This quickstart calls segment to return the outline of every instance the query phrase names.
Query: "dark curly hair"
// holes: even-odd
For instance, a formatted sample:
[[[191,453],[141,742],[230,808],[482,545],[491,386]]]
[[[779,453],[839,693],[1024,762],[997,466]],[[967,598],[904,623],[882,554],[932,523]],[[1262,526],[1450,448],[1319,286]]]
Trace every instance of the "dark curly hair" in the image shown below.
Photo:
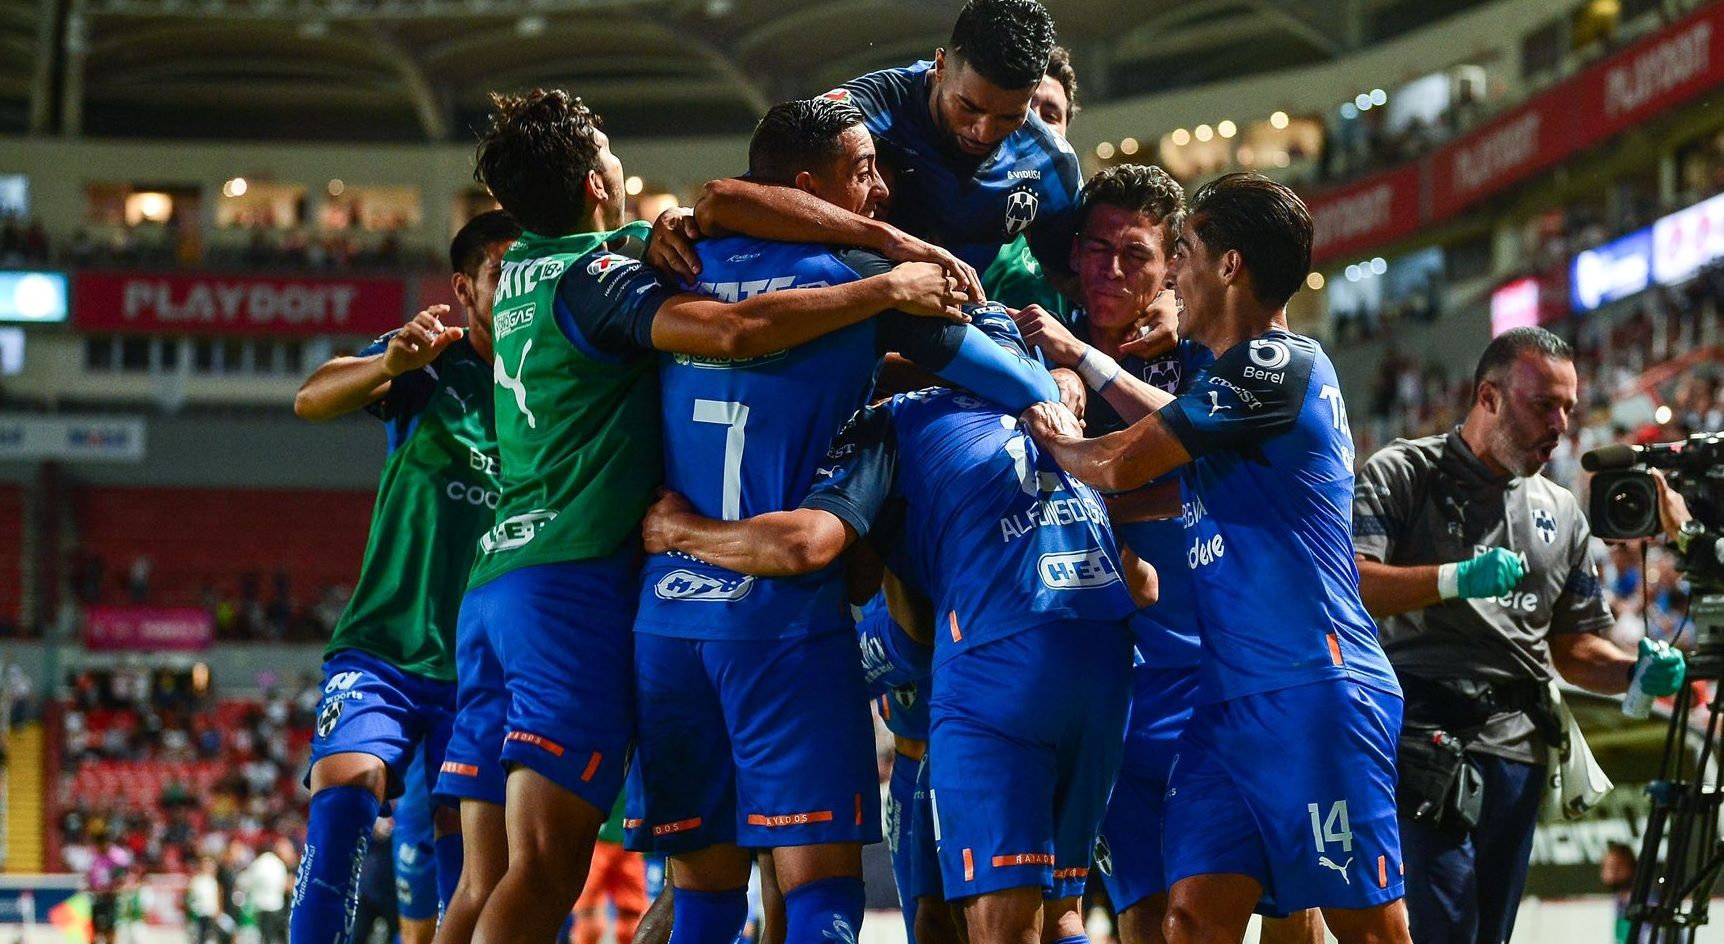
[[[1276,308],[1284,307],[1310,273],[1314,222],[1305,203],[1292,190],[1261,175],[1244,172],[1227,174],[1200,187],[1187,207],[1192,229],[1210,253],[1218,254],[1237,249],[1251,275],[1256,296],[1261,303]]]
[[[1038,0],[968,0],[956,19],[947,52],[961,58],[988,81],[1004,89],[1024,89],[1036,85],[1046,72],[1055,42],[1054,24],[1051,16]]]
[[[772,183],[791,184],[800,171],[826,170],[840,155],[840,138],[846,130],[864,122],[864,115],[856,106],[846,101],[821,98],[789,101],[772,106],[757,125],[749,144],[749,173],[751,178]]]
[[[1080,110],[1077,93],[1078,89],[1077,79],[1070,52],[1065,47],[1055,45],[1050,52],[1045,72],[1046,76],[1054,78],[1061,86],[1065,93],[1068,103],[1066,118],[1068,122],[1075,117]]]
[[[476,149],[474,177],[488,188],[501,207],[530,232],[557,237],[574,231],[589,209],[586,191],[587,174],[600,168],[600,146],[594,138],[603,121],[578,98],[561,89],[536,89],[520,95],[490,94],[493,113]]]
[[[1097,205],[1107,205],[1146,215],[1157,222],[1166,224],[1164,251],[1171,253],[1184,216],[1184,192],[1182,186],[1158,165],[1120,164],[1103,169],[1092,176],[1082,189],[1076,231],[1082,233],[1092,209]]]

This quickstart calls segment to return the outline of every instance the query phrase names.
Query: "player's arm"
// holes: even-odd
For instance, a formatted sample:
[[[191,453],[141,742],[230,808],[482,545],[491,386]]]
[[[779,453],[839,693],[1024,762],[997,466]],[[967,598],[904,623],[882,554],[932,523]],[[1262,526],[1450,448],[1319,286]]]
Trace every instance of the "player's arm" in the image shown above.
[[[1103,491],[1114,492],[1134,489],[1192,461],[1192,457],[1158,414],[1151,415],[1126,429],[1100,437],[1085,439],[1075,417],[1062,404],[1038,403],[1022,416],[1023,427],[1042,449],[1052,455],[1058,465],[1073,476]]]
[[[1122,545],[1120,552],[1122,573],[1135,603],[1141,608],[1155,604],[1159,598],[1159,577],[1154,567],[1141,559],[1130,549]]]
[[[811,573],[832,564],[858,537],[837,515],[806,508],[764,514],[737,521],[724,521],[700,516],[682,495],[668,491],[650,508],[642,525],[645,548],[648,553],[679,552],[736,572],[764,577],[782,577]]]
[[[707,183],[693,209],[693,226],[698,233],[713,237],[737,232],[756,238],[791,242],[826,243],[869,249],[897,262],[927,262],[937,264],[958,280],[966,295],[975,302],[984,298],[979,276],[972,267],[946,250],[911,235],[887,223],[857,214],[796,188],[727,177]],[[676,238],[676,232],[655,230],[654,238]],[[691,278],[691,273],[679,272],[685,278]]]
[[[765,293],[735,303],[671,289],[651,268],[621,256],[587,257],[611,263],[596,270],[583,258],[562,277],[557,287],[557,317],[564,320],[565,330],[578,346],[591,345],[610,353],[657,350],[714,358],[755,357],[794,346],[866,319],[886,309],[959,321],[969,320],[958,306],[956,283],[934,264],[907,264],[875,277],[839,285]]]
[[[1170,479],[1127,492],[1104,495],[1111,523],[1116,527],[1122,524],[1169,519],[1179,517],[1181,510],[1181,494],[1178,480]]]
[[[426,309],[400,329],[379,339],[355,355],[334,358],[317,368],[296,393],[293,410],[299,418],[316,422],[324,421],[365,408],[389,396],[397,378],[430,364],[451,343],[464,335],[462,327],[445,327],[440,319],[450,311],[448,305],[435,305]]]
[[[1076,371],[1088,387],[1103,397],[1125,421],[1134,423],[1173,401],[1173,396],[1121,369],[1116,361],[1080,340],[1056,317],[1039,306],[1031,306],[1018,312],[1015,317],[1027,343],[1040,350],[1050,363]],[[1166,315],[1174,312],[1175,303],[1171,292],[1162,291],[1149,306],[1156,323],[1167,321]],[[1176,336],[1166,338],[1162,348],[1177,341]]]

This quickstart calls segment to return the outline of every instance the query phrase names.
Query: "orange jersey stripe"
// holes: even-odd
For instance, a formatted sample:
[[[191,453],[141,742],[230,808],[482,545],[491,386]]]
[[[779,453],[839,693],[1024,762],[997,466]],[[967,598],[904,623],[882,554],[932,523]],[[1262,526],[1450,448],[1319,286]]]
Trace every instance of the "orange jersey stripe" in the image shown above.
[[[964,869],[964,881],[973,881],[975,876],[973,854],[971,848],[964,848],[962,851],[962,857]]]
[[[1050,853],[1020,853],[1013,855],[997,855],[992,857],[991,864],[995,868],[1028,865],[1052,865],[1055,857]]]
[[[1339,666],[1343,665],[1343,659],[1337,636],[1332,633],[1326,635],[1326,640],[1330,653],[1331,658],[1334,665]]]
[[[1386,856],[1379,856],[1378,861],[1378,872],[1379,888],[1386,888],[1388,884],[1388,876],[1386,860]]]
[[[702,819],[698,817],[654,826],[652,832],[655,837],[684,832],[699,827],[702,823]]]
[[[472,777],[479,775],[478,766],[450,761],[445,761],[440,768],[441,772]]]
[[[829,810],[800,813],[784,814],[777,815],[751,814],[747,815],[747,824],[768,827],[778,827],[831,822],[834,818],[833,812]]]
[[[549,752],[554,756],[560,757],[566,752],[564,747],[542,736],[522,731],[510,731],[506,736],[507,741],[519,741],[533,745]]]
[[[855,817],[854,824],[860,826],[863,822],[863,806],[861,794],[855,794]]]
[[[958,642],[962,640],[962,634],[960,630],[955,610],[949,612],[949,622],[951,635],[954,642]]]
[[[601,764],[602,756],[601,752],[594,751],[580,778],[584,782],[590,782],[598,770]]]

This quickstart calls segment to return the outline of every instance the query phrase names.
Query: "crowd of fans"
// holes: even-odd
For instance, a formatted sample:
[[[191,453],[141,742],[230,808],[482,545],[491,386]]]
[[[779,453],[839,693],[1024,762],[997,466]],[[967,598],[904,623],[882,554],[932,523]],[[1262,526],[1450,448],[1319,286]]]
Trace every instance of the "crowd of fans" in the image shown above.
[[[266,580],[261,573],[246,573],[230,585],[205,584],[195,604],[210,612],[218,641],[316,642],[326,638],[344,610],[352,588],[337,584],[324,584],[306,599],[295,592],[293,575],[286,571],[277,571]],[[153,586],[154,563],[149,553],[140,551],[121,567],[111,569],[102,555],[82,549],[73,552],[69,569],[73,596],[82,605],[110,604],[161,605],[176,603],[160,599]]]
[[[40,219],[36,218],[25,220],[14,214],[0,214],[0,267],[17,267],[48,262],[50,256],[48,235]]]

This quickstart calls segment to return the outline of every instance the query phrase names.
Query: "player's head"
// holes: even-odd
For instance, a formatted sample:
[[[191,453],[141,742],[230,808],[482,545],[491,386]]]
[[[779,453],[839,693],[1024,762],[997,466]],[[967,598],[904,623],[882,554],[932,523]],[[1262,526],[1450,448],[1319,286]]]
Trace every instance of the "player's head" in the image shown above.
[[[1079,111],[1076,74],[1068,50],[1061,46],[1055,46],[1049,56],[1045,72],[1030,100],[1030,107],[1051,130],[1065,138],[1071,121]]]
[[[1078,280],[1086,317],[1097,327],[1120,327],[1130,324],[1165,285],[1170,260],[1183,211],[1184,193],[1180,184],[1158,166],[1125,164],[1101,170],[1086,183],[1080,197],[1078,225],[1069,263]]]
[[[1231,306],[1272,313],[1282,310],[1310,272],[1313,223],[1307,206],[1292,190],[1257,174],[1233,172],[1202,186],[1188,203],[1172,266],[1175,287],[1185,312],[1181,318],[1181,334],[1202,340],[1201,326]]]
[[[821,97],[786,102],[773,106],[757,125],[749,146],[749,176],[757,180],[796,187],[852,212],[873,216],[888,191],[877,170],[875,145],[860,110],[850,102]]]
[[[452,287],[466,314],[469,338],[482,355],[490,356],[492,335],[492,309],[503,255],[521,234],[521,226],[504,210],[494,210],[477,215],[464,225],[451,242],[450,255]]]
[[[1045,73],[1054,43],[1054,27],[1051,15],[1037,0],[968,0],[956,20],[949,45],[936,53],[931,106],[936,123],[956,150],[980,159],[1026,121],[1030,101]]]
[[[1466,422],[1470,442],[1483,442],[1482,460],[1508,473],[1522,477],[1534,475],[1547,463],[1567,428],[1578,399],[1578,381],[1570,345],[1552,332],[1538,327],[1522,327],[1503,332],[1487,345],[1475,369],[1473,403]]]
[[[536,89],[521,95],[492,94],[490,123],[478,143],[474,176],[526,230],[548,237],[621,226],[625,196],[621,163],[610,150],[608,138],[600,128],[601,119],[579,99],[562,90]]]

